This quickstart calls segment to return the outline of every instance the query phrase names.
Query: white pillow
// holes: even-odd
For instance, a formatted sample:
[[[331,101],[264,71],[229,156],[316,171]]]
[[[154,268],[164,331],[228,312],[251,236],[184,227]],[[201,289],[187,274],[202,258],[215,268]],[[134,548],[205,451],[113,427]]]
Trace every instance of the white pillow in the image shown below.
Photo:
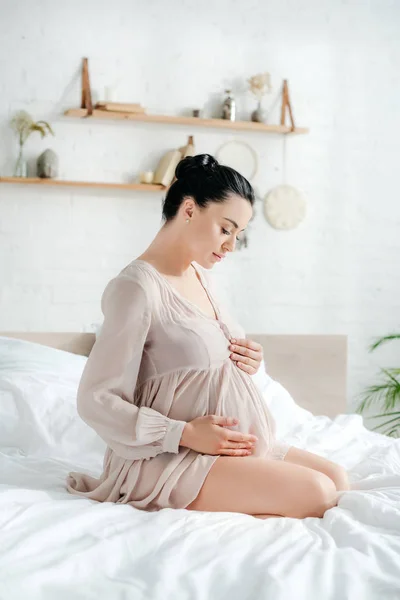
[[[68,373],[75,374],[80,370],[82,371],[87,358],[68,352],[52,348],[35,343],[17,339],[0,336],[0,373],[13,371],[34,372],[32,373],[54,371],[55,368],[61,369],[63,373]]]
[[[81,356],[29,342],[4,337],[0,337],[0,444],[3,451],[20,453],[35,457],[46,456],[58,457],[74,463],[87,464],[101,461],[106,446],[102,439],[78,415],[76,405],[76,395],[81,375],[87,359]]]
[[[314,416],[311,412],[297,405],[290,393],[278,382],[274,380],[267,374],[264,360],[262,360],[258,371],[252,377],[275,421],[276,425],[276,435],[278,439],[282,439],[286,435],[290,433],[296,426],[303,423]]]

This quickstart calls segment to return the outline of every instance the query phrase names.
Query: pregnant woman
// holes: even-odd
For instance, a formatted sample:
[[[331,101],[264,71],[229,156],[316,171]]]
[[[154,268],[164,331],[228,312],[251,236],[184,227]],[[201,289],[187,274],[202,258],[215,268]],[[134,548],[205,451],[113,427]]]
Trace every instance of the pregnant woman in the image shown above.
[[[223,511],[245,513],[260,518],[283,516],[302,518],[309,516],[322,517],[325,511],[337,504],[338,492],[350,488],[344,468],[321,457],[276,440],[274,421],[252,378],[262,359],[262,346],[244,337],[244,332],[217,300],[207,271],[235,248],[237,237],[243,232],[252,216],[254,193],[248,181],[233,169],[220,165],[209,155],[199,155],[182,160],[176,170],[176,180],[169,189],[163,205],[163,225],[148,248],[108,283],[102,297],[104,323],[88,359],[79,387],[77,401],[79,414],[107,443],[102,476],[98,479],[82,473],[70,473],[66,482],[69,492],[102,502],[127,503],[139,509],[155,511],[166,507],[205,511]]]

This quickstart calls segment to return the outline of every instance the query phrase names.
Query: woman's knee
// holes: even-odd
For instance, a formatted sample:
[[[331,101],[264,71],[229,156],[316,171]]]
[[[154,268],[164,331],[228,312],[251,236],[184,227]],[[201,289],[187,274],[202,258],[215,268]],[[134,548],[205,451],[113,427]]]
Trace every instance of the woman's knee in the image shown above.
[[[317,517],[321,518],[327,510],[337,505],[338,495],[335,484],[331,478],[324,474],[318,471],[312,471],[309,476],[307,484],[307,491],[308,501],[306,506],[304,506],[304,512],[303,517]]]
[[[296,447],[292,446],[289,450],[285,458],[287,462],[303,466],[320,472],[328,476],[335,484],[337,491],[344,491],[350,489],[347,471],[341,466],[323,457]]]
[[[341,466],[337,464],[333,464],[329,473],[329,477],[331,478],[335,485],[337,491],[345,491],[350,489],[350,485],[347,471]]]

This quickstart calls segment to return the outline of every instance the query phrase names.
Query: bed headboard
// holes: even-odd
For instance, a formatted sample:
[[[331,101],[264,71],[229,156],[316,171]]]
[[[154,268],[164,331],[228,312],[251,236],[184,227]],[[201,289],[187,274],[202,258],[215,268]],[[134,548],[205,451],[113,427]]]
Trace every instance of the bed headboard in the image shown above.
[[[259,342],[263,347],[265,365],[268,374],[283,385],[291,394],[298,404],[315,414],[333,417],[338,414],[347,412],[347,335],[268,335],[248,334],[249,338]]]
[[[263,346],[266,369],[269,375],[281,383],[292,395],[298,404],[314,413],[331,417],[346,412],[347,356],[347,335],[273,335],[248,333],[247,337],[259,342]],[[13,337],[30,341],[82,355],[88,356],[95,340],[94,333],[20,332],[0,332],[2,336]]]

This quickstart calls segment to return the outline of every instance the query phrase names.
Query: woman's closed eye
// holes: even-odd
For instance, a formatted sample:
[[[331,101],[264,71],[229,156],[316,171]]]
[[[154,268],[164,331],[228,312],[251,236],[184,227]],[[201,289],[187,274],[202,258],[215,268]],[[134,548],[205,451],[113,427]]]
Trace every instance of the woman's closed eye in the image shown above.
[[[222,232],[226,235],[231,235],[231,232],[227,231],[226,229],[222,228]],[[237,235],[235,240],[240,241],[240,239]]]

